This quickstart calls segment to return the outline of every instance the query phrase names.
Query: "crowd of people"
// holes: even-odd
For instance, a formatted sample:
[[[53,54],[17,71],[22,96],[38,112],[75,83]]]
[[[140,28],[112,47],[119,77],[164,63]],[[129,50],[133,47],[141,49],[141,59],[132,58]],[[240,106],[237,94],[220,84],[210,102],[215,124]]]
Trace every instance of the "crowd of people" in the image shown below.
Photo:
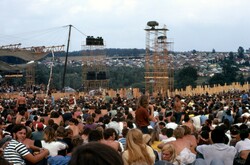
[[[110,97],[108,93],[104,96],[81,96],[77,98],[72,94],[65,98],[55,99],[51,93],[45,98],[39,98],[35,94],[28,98],[22,91],[16,99],[0,98],[0,165],[36,164],[41,165],[75,165],[79,164],[86,165],[196,165],[239,165],[250,164],[250,134],[249,91],[232,91],[213,95],[208,94],[182,97],[178,95],[171,97],[163,97],[159,95],[153,98],[143,94],[138,98],[123,98],[118,94],[114,97]]]

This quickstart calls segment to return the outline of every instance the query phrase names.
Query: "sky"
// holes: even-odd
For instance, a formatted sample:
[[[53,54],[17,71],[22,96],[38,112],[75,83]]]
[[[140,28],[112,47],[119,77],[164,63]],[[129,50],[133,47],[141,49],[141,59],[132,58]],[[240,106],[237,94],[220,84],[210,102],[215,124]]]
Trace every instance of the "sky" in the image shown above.
[[[74,25],[71,32],[70,51],[81,50],[87,36],[100,36],[104,39],[106,48],[146,48],[146,34],[145,29],[148,21],[157,21],[160,27],[166,25],[169,30],[166,36],[173,42],[170,48],[174,51],[189,51],[193,50],[202,51],[224,51],[232,51],[236,52],[241,45],[244,49],[250,48],[250,23],[249,18],[250,14],[249,10],[250,4],[250,0],[0,0],[0,45],[5,45],[21,43],[23,47],[36,46],[53,46],[67,44],[69,29],[68,25]]]

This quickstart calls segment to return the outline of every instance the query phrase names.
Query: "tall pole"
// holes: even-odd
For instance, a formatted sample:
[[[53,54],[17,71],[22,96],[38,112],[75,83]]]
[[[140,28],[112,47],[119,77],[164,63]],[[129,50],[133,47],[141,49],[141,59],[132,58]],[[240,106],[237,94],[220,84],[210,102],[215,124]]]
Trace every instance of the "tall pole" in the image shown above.
[[[72,25],[69,25],[69,32],[68,37],[67,48],[65,60],[64,69],[63,75],[62,86],[62,90],[65,86],[65,78],[67,66],[68,55],[69,49],[70,39],[71,33],[71,29]]]

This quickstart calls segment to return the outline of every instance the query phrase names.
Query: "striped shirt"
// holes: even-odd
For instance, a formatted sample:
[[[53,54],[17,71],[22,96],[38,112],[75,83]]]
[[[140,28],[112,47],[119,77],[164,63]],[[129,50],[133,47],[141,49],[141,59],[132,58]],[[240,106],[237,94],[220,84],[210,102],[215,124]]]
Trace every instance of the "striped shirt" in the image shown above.
[[[11,163],[13,163],[13,165],[25,165],[25,162],[23,158],[21,158],[29,154],[29,152],[25,145],[24,144],[12,139],[9,143],[7,147],[4,150],[4,155],[3,155],[5,159]]]
[[[122,137],[123,138],[119,138],[118,140],[121,144],[122,143],[124,150],[126,147],[126,138]]]

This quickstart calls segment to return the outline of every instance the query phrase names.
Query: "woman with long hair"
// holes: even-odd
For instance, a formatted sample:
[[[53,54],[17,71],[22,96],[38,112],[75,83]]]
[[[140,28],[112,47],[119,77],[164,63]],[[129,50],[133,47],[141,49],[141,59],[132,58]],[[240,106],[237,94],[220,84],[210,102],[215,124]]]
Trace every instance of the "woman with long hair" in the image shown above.
[[[54,156],[58,155],[58,151],[63,150],[67,148],[67,144],[65,143],[59,142],[61,141],[56,141],[56,138],[55,131],[52,127],[48,126],[47,126],[44,131],[44,140],[41,141],[42,147],[48,149],[50,153],[50,156]]]
[[[138,129],[132,129],[128,132],[126,140],[126,149],[122,155],[123,160],[125,165],[153,165],[155,161],[155,155],[152,148],[146,145],[144,141],[143,140],[143,136],[142,132]]]
[[[148,128],[148,127],[150,124],[149,120],[155,120],[153,115],[154,113],[154,109],[153,105],[149,105],[149,97],[146,95],[142,95],[139,100],[138,103],[138,107],[135,113],[135,121],[137,126],[142,132],[146,134],[149,133]],[[150,108],[150,113],[148,113],[148,111]]]

